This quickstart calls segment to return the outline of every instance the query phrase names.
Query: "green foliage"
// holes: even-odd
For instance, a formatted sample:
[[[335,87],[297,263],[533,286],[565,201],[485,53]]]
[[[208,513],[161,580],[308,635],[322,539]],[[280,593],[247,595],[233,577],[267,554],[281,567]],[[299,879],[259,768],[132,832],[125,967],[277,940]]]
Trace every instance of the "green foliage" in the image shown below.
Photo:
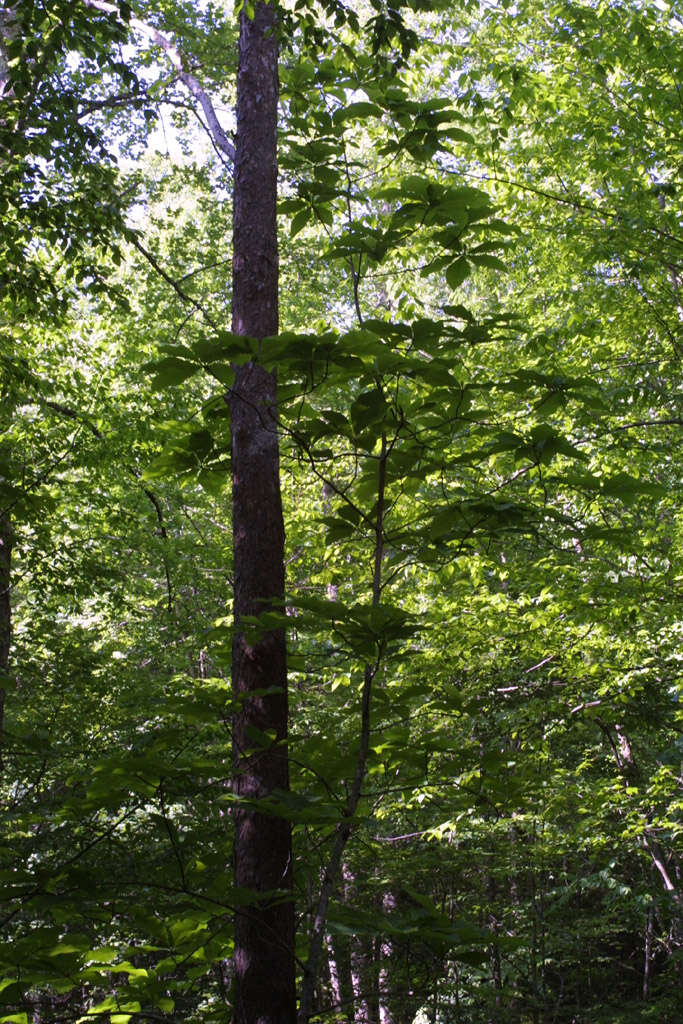
[[[256,897],[231,885],[231,628],[230,425],[226,397],[237,363],[256,361],[278,372],[282,475],[288,543],[286,608],[253,618],[253,634],[286,626],[289,634],[292,790],[258,803],[259,813],[293,823],[301,962],[305,962],[318,890],[339,830],[350,832],[329,915],[319,1015],[338,1018],[348,985],[361,1008],[376,999],[392,1021],[676,1021],[681,966],[677,855],[681,832],[680,757],[681,534],[678,377],[680,288],[676,21],[666,5],[556,3],[353,9],[305,2],[283,17],[281,164],[281,334],[259,341],[229,332],[229,173],[217,166],[178,105],[179,155],[141,154],[154,123],[144,110],[186,102],[159,51],[126,46],[126,21],[72,5],[16,4],[21,30],[9,47],[12,90],[3,103],[3,210],[1,515],[16,533],[12,581],[13,644],[6,693],[3,753],[1,1020],[176,1019],[208,1023],[229,1013],[233,911]],[[207,87],[231,100],[224,64],[233,32],[216,5],[165,4],[131,10],[171,32]],[[368,673],[372,681],[366,759],[360,757]],[[363,775],[358,806],[349,805],[358,767]],[[130,92],[123,118],[112,100]],[[255,750],[274,738],[254,733]]]

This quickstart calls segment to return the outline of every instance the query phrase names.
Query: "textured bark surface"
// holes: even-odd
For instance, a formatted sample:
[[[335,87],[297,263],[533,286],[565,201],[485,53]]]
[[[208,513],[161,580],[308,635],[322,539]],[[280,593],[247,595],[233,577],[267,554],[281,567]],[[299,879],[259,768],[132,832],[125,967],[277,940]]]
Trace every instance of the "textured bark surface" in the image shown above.
[[[234,791],[240,797],[251,801],[288,788],[286,651],[284,630],[270,631],[255,638],[239,631],[243,615],[259,615],[274,605],[281,611],[284,594],[284,534],[280,490],[275,377],[255,363],[237,367],[230,402],[232,429],[235,636],[233,648],[233,692],[241,702],[233,721]],[[276,220],[277,177],[276,148],[278,91],[276,23],[275,6],[260,3],[251,21],[242,12],[240,25],[234,201],[233,272],[233,331],[261,339],[278,331],[278,266]],[[234,1024],[293,1024],[296,1017],[294,966],[294,909],[291,897],[291,828],[289,822],[238,805],[235,814],[235,885],[264,895],[235,914]]]
[[[5,691],[2,685],[2,675],[7,672],[9,663],[10,632],[11,626],[10,583],[11,540],[12,534],[9,517],[0,510],[0,769],[2,765],[4,745],[4,713]],[[0,98],[5,92],[8,79],[8,68],[5,44],[13,36],[15,29],[14,7],[4,3],[0,7]],[[4,406],[7,401],[6,396],[0,393],[0,400]]]

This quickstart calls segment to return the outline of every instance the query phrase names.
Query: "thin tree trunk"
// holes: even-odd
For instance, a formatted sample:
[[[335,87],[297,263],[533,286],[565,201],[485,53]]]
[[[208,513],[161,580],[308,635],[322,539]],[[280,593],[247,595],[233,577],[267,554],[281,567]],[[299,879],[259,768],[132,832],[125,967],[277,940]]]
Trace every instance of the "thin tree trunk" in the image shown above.
[[[396,962],[396,952],[393,941],[386,936],[380,944],[379,991],[380,995],[379,1010],[379,1016],[380,1024],[397,1024],[397,1015],[395,1011],[400,1002],[396,1000],[394,989],[397,979]],[[394,892],[389,890],[384,893],[382,900],[382,908],[384,913],[390,915],[397,911],[397,900]]]
[[[351,971],[354,994],[355,1021],[359,1024],[377,1024],[377,1019],[374,1014],[372,983],[371,975],[373,964],[372,941],[365,936],[361,937],[356,936],[351,943]]]
[[[234,791],[236,795],[234,855],[236,887],[253,891],[254,898],[236,913],[234,1024],[292,1024],[295,1020],[294,919],[290,822],[261,812],[249,803],[288,788],[287,718],[288,714],[285,633],[281,628],[247,636],[241,627],[244,616],[258,615],[274,607],[281,610],[284,597],[284,533],[280,489],[275,376],[255,363],[235,367],[235,382],[229,400],[232,423],[234,594],[233,692],[237,703],[233,723]],[[233,282],[233,331],[260,339],[278,332],[278,263],[276,221],[277,172],[276,155],[278,87],[275,4],[258,3],[252,20],[242,10],[240,24],[234,188]]]
[[[333,985],[334,1008],[338,1016],[342,1016],[348,1024],[354,1024],[354,994],[351,974],[350,945],[348,937],[341,935],[327,936],[327,945],[329,953],[329,962]]]
[[[653,920],[653,911],[651,906],[649,906],[646,915],[644,942],[644,959],[643,972],[642,997],[644,1001],[648,1001],[650,997],[650,981],[652,952]]]
[[[3,754],[5,746],[4,733],[4,707],[6,691],[3,685],[9,669],[9,656],[11,636],[11,601],[10,597],[12,536],[12,529],[8,515],[0,515],[0,770],[3,766]]]
[[[494,987],[494,1002],[496,1019],[499,1019],[502,1009],[502,973],[500,955],[500,948],[498,943],[499,921],[494,911],[497,903],[497,890],[495,877],[490,873],[488,883],[488,893],[490,902],[489,927],[494,939],[491,949],[492,975]]]
[[[533,1003],[532,1004],[532,1014],[533,1024],[539,1024],[539,981],[538,977],[539,945],[538,933],[539,929],[539,913],[537,901],[536,878],[533,866],[529,873],[530,883],[532,936],[531,937],[531,978]],[[535,823],[534,825],[534,841],[535,839]]]
[[[318,902],[314,918],[308,958],[304,968],[299,1011],[299,1024],[307,1024],[312,1013],[313,999],[330,903],[341,868],[343,855],[353,829],[352,821],[360,802],[366,771],[371,729],[371,704],[372,686],[381,663],[383,651],[380,647],[374,666],[367,661],[364,668],[364,683],[361,698],[361,719],[359,745],[354,776],[343,817],[335,829],[335,837],[330,856],[324,871]],[[372,596],[373,607],[379,606],[381,599],[381,573],[384,550],[384,523],[387,461],[390,449],[383,433],[379,458],[378,475]]]
[[[369,985],[369,995],[371,1018],[374,1024],[379,1024],[380,1020],[380,1013],[381,997],[379,977],[379,973],[381,958],[381,937],[375,936],[368,944],[368,957],[370,970]]]
[[[332,943],[331,936],[327,935],[325,944],[330,982],[330,990],[334,1009],[338,1014],[343,1001],[341,973],[340,966],[337,960]]]

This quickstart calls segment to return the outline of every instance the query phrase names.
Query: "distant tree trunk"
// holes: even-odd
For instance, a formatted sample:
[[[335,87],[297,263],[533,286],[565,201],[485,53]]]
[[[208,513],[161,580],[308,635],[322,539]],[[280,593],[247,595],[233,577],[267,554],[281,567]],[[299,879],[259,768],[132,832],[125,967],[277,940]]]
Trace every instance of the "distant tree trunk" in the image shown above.
[[[239,798],[251,802],[288,788],[286,651],[284,629],[270,630],[253,637],[243,633],[242,618],[282,606],[284,595],[284,534],[280,490],[275,376],[255,363],[235,367],[235,382],[229,400],[232,423],[234,594],[233,692],[237,702],[233,722],[234,791]],[[240,24],[234,187],[233,285],[233,332],[261,339],[278,331],[278,262],[276,224],[277,169],[276,154],[278,84],[275,4],[257,3],[252,20],[242,10]],[[291,1024],[295,1021],[294,910],[292,899],[291,828],[289,822],[238,804],[235,811],[234,865],[236,887],[253,891],[255,898],[235,915],[235,973],[234,1024]]]
[[[407,937],[398,942],[394,937],[384,936],[379,943],[378,957],[379,1015],[380,1024],[411,1024],[425,1000],[424,985],[420,980],[423,957]],[[399,888],[386,890],[382,898],[382,910],[387,916],[399,915],[404,907],[411,905]],[[435,977],[440,977],[444,966],[434,955],[431,961],[431,974]]]
[[[6,46],[18,34],[16,4],[0,4],[0,98],[5,93],[9,77],[9,61]]]
[[[396,952],[392,939],[384,938],[380,945],[379,985],[380,998],[379,1013],[380,1024],[398,1024],[397,1002],[394,992],[394,987],[399,980],[396,968]],[[397,911],[397,900],[394,892],[388,890],[383,894],[382,906],[384,913],[389,915]]]
[[[327,936],[327,945],[329,952],[330,971],[333,981],[337,1015],[343,1018],[346,1024],[359,1024],[360,1020],[355,1003],[356,993],[352,968],[352,940],[347,934],[337,933]],[[346,864],[342,863],[340,872],[342,877],[341,891],[338,898],[344,904],[353,898],[355,881],[353,873]]]
[[[380,1010],[381,996],[379,976],[381,957],[381,937],[375,936],[368,944],[368,957],[370,964],[369,991],[369,998],[371,1019],[375,1024],[379,1024],[380,1018]]]
[[[355,1011],[354,1016],[356,1024],[379,1024],[379,1014],[378,967],[376,959],[375,943],[372,938],[365,936],[357,936],[352,940],[350,952]]]
[[[653,928],[654,918],[652,906],[649,906],[646,913],[644,941],[644,961],[643,970],[642,997],[644,1001],[648,1001],[650,997],[650,979],[651,969],[652,947]]]
[[[329,935],[327,940],[332,988],[336,1013],[350,1024],[354,1024],[354,993],[351,973],[350,946],[348,936],[338,935],[333,938]]]
[[[489,874],[488,891],[490,906],[488,918],[488,927],[494,938],[491,948],[491,964],[494,993],[495,1020],[501,1019],[503,1001],[502,996],[503,985],[500,952],[498,937],[500,930],[500,922],[495,910],[498,900],[496,880],[493,874]]]
[[[2,769],[5,745],[4,734],[4,713],[5,692],[4,680],[9,670],[9,657],[11,634],[11,618],[10,579],[12,540],[12,529],[8,515],[0,515],[0,769]]]

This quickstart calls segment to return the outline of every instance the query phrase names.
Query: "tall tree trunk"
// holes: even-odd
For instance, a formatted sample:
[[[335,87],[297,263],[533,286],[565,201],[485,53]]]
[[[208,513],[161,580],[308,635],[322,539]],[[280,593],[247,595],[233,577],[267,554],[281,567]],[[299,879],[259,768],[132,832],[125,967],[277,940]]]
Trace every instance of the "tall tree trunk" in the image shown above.
[[[0,771],[3,767],[5,745],[4,732],[4,719],[6,691],[4,683],[9,667],[9,654],[11,638],[11,600],[10,595],[11,573],[11,555],[13,539],[12,523],[9,512],[1,507],[5,500],[0,496]],[[17,34],[16,12],[15,6],[10,4],[1,4],[0,9],[0,101],[12,92],[8,89],[9,77],[9,67],[6,46]],[[3,389],[0,393],[0,406],[8,419],[14,402],[10,392]]]
[[[295,1021],[294,910],[292,899],[291,825],[285,820],[264,814],[248,803],[288,788],[286,651],[284,630],[269,630],[255,638],[242,632],[242,617],[258,615],[275,606],[281,610],[284,597],[284,534],[280,490],[275,376],[255,363],[235,367],[235,383],[231,394],[234,562],[234,596],[233,691],[236,701],[233,728],[234,791],[245,804],[235,806],[235,886],[252,891],[253,899],[235,914],[235,1024],[291,1024]],[[278,91],[276,16],[275,4],[258,3],[252,20],[242,10],[240,24],[234,188],[233,276],[233,332],[261,339],[278,332],[278,263],[276,221],[277,174],[276,149]]]

